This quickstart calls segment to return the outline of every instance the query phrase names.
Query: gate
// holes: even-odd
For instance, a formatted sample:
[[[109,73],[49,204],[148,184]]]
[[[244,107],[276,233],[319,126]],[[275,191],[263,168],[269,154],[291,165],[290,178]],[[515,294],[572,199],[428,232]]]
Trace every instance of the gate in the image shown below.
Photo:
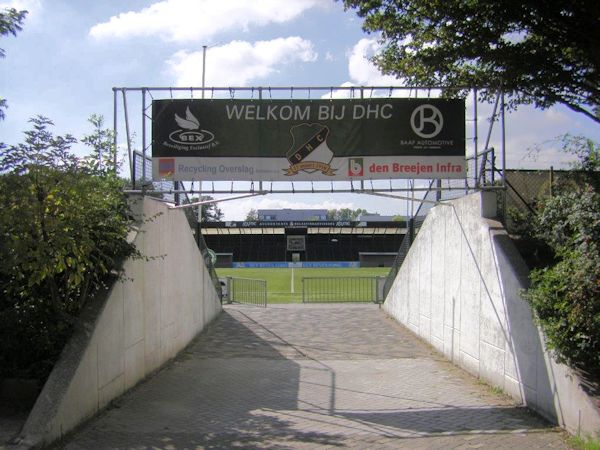
[[[227,277],[224,289],[226,292],[227,302],[231,303],[235,302],[238,303],[255,305],[265,307],[267,306],[267,284],[265,280],[231,277]]]
[[[352,302],[365,302],[380,303],[383,299],[383,282],[386,279],[382,277],[304,277],[302,280],[302,303]]]

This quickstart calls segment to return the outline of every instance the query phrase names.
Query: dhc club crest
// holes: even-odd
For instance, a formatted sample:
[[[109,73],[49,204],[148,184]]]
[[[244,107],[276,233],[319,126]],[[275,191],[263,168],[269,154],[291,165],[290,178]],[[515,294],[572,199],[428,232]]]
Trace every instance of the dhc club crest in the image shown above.
[[[320,124],[306,124],[294,125],[290,130],[292,137],[292,144],[286,155],[290,165],[289,169],[284,169],[285,175],[290,176],[297,175],[300,171],[308,173],[313,173],[319,171],[324,175],[330,176],[334,176],[336,169],[331,169],[330,164],[334,156],[334,154],[327,144],[327,138],[330,131],[328,127]]]

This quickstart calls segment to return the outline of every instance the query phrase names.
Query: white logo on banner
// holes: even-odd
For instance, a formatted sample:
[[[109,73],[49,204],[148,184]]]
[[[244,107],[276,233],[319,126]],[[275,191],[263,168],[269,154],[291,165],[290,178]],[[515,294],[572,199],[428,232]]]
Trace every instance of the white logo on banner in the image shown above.
[[[410,120],[413,131],[419,136],[426,139],[434,137],[441,132],[443,125],[443,116],[438,108],[429,104],[424,104],[414,109]]]
[[[198,119],[193,115],[187,106],[185,119],[175,113],[174,117],[176,122],[181,128],[169,134],[170,140],[178,144],[181,144],[187,146],[205,146],[215,140],[214,134],[208,130],[200,129],[200,124]]]
[[[349,161],[348,172],[348,176],[363,176],[364,174],[363,162],[363,158],[350,158]]]

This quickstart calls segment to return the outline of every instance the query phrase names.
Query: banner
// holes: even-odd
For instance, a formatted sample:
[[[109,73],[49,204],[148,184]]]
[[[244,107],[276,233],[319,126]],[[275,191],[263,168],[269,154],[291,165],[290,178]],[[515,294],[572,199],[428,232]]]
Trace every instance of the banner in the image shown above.
[[[465,105],[463,100],[378,98],[355,100],[205,100],[197,99],[175,100],[154,100],[152,106],[152,138],[153,178],[180,181],[206,180],[291,181],[327,181],[402,178],[464,178],[466,174],[465,151]]]
[[[235,268],[311,268],[360,268],[360,261],[329,261],[309,262],[305,261],[297,263],[287,262],[233,262],[232,267]]]
[[[214,222],[206,222],[202,224],[202,228],[296,228],[315,227],[328,228],[338,228],[342,227],[351,228],[404,228],[408,225],[405,220],[397,221],[361,221],[339,220],[299,220],[287,221],[279,220],[275,221],[269,220],[255,221],[236,221]]]

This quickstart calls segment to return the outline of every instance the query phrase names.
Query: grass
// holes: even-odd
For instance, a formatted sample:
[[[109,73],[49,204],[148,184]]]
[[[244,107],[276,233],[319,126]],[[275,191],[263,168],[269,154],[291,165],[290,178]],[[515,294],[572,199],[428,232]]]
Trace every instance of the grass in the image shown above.
[[[569,445],[574,448],[580,450],[600,450],[600,432],[596,438],[588,437],[573,436],[568,439]]]
[[[477,378],[477,383],[481,385],[486,387],[489,391],[495,395],[503,397],[509,400],[511,399],[511,395],[507,394],[505,390],[499,386],[491,384],[487,382],[480,378]]]
[[[496,395],[501,395],[505,396],[507,395],[502,388],[499,387],[494,385],[491,385],[490,388],[491,392],[495,394]]]
[[[384,268],[374,267],[372,268],[298,268],[294,269],[294,293],[291,287],[292,269],[284,268],[220,268],[216,269],[219,277],[234,277],[267,280],[267,293],[268,303],[300,303],[302,300],[302,277],[350,277],[387,276],[390,268]]]

